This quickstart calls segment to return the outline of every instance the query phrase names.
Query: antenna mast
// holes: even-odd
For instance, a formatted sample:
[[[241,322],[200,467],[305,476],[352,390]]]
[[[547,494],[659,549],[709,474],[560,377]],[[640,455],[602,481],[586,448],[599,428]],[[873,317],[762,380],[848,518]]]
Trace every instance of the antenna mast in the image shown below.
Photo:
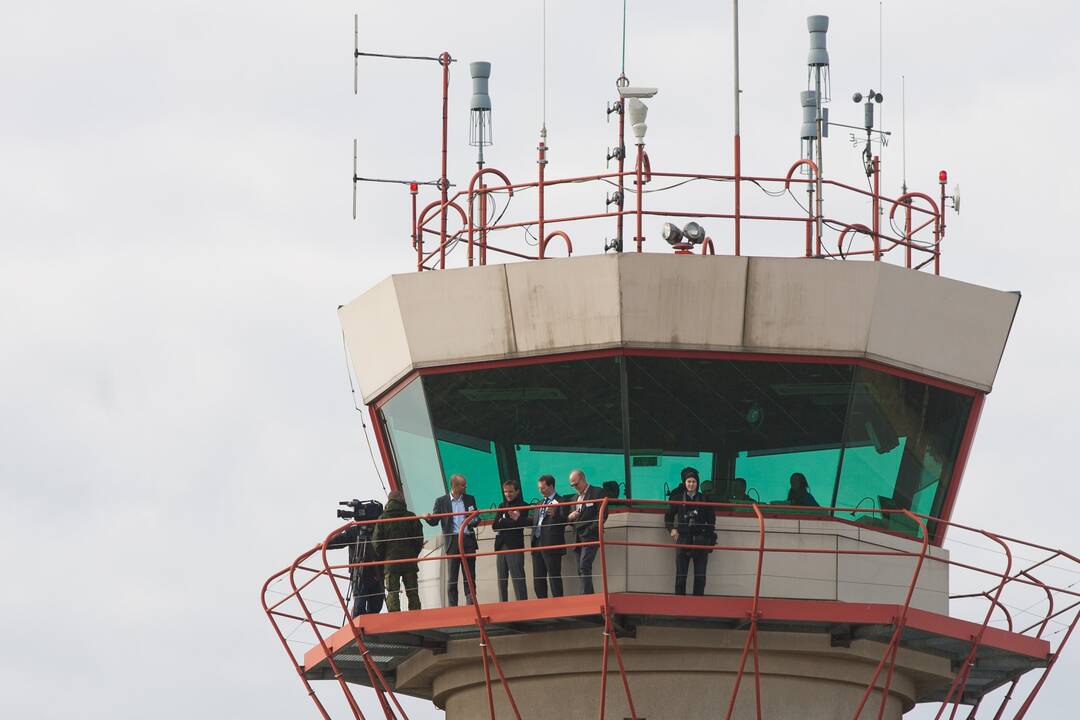
[[[733,25],[734,85],[733,89],[734,95],[734,167],[735,183],[734,208],[735,212],[734,229],[734,254],[737,256],[741,254],[741,137],[740,126],[741,122],[740,97],[739,34],[738,0],[733,0]]]

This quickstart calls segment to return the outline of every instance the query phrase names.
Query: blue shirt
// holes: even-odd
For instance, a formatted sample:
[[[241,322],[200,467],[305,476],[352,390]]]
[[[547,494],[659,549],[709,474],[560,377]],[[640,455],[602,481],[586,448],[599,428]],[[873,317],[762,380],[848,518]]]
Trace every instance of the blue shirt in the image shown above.
[[[533,535],[534,539],[539,540],[542,523],[546,517],[547,511],[547,505],[555,501],[555,492],[550,496],[546,496],[543,501],[544,508],[542,506],[537,514],[537,520],[533,530]]]
[[[450,494],[451,508],[454,513],[465,513],[465,507],[463,494],[456,499]],[[464,514],[452,516],[452,529],[454,534],[457,535],[465,518]]]

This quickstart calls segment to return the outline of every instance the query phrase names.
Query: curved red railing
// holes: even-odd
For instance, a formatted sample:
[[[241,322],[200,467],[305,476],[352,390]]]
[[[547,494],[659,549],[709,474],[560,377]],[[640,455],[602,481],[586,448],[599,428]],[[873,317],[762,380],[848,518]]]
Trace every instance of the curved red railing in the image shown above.
[[[998,641],[1005,634],[1048,642],[1045,667],[1012,718],[1025,717],[1075,629],[1080,612],[1080,581],[1051,583],[1044,578],[1047,573],[1069,573],[1080,579],[1080,559],[1065,551],[900,509],[876,509],[881,514],[900,513],[919,528],[917,538],[871,526],[866,530],[913,540],[918,549],[855,549],[769,546],[768,522],[801,518],[865,528],[836,516],[837,512],[856,514],[857,508],[821,508],[812,513],[805,508],[771,505],[641,500],[604,498],[600,518],[613,506],[616,512],[654,512],[673,505],[709,506],[722,514],[756,520],[757,543],[753,546],[712,546],[711,551],[755,553],[756,561],[747,630],[725,716],[731,718],[745,673],[753,672],[756,718],[764,718],[760,683],[759,624],[762,619],[786,619],[763,613],[762,585],[768,556],[785,553],[841,555],[910,559],[914,564],[886,644],[852,718],[860,719],[876,688],[880,694],[876,717],[883,718],[903,637],[922,570],[927,563],[941,563],[970,585],[990,581],[991,585],[949,596],[954,602],[985,602],[964,656],[935,716],[955,718],[996,612],[1000,612],[1008,629],[994,629]],[[304,628],[343,694],[352,717],[362,720],[364,716],[336,656],[346,645],[341,632],[354,643],[386,719],[408,716],[367,645],[362,617],[348,622],[347,596],[340,591],[350,569],[416,562],[441,562],[450,556],[434,553],[415,559],[361,563],[331,563],[327,553],[331,541],[348,527],[398,521],[391,519],[345,524],[270,578],[262,585],[262,606],[303,685],[323,720],[331,717],[312,684],[291,633]],[[549,550],[597,545],[600,569],[596,611],[601,618],[599,718],[606,718],[609,657],[613,651],[631,716],[637,720],[630,679],[622,657],[615,618],[618,608],[608,583],[608,547],[703,549],[700,545],[608,539],[600,522],[598,540],[553,546]],[[496,718],[493,683],[500,683],[514,718],[522,717],[487,628],[490,621],[482,609],[478,583],[464,553],[464,529],[477,518],[497,512],[493,509],[467,511],[458,536],[458,551],[468,595],[473,598],[472,616],[477,631],[489,717]],[[927,521],[950,525],[955,555],[970,545],[954,538],[958,531],[989,541],[1000,549],[972,546],[1004,559],[1003,570],[929,554]],[[1001,720],[1021,681],[1015,677],[995,710],[993,720]],[[471,553],[474,558],[531,551],[527,548]],[[1055,645],[1043,636],[1051,622],[1061,627],[1051,635],[1065,634]],[[1016,632],[1015,619],[1026,613],[1039,619]],[[313,594],[331,584],[331,601],[319,600]],[[316,553],[322,557],[322,568],[305,565]],[[976,718],[984,698],[979,697],[967,717]],[[287,579],[291,591],[279,592],[273,588]],[[1041,598],[1033,605],[1018,607],[1033,594]],[[1014,563],[1020,559],[1031,563],[1013,572]],[[542,507],[534,503],[515,508],[524,511]],[[284,622],[297,623],[287,634],[283,629]],[[1038,560],[1022,556],[1046,553]],[[455,514],[424,516],[433,519]],[[326,619],[328,611],[338,620]]]
[[[868,189],[821,177],[814,162],[805,158],[794,162],[783,176],[760,176],[654,171],[649,156],[640,145],[632,169],[624,169],[622,161],[618,171],[563,178],[547,178],[547,146],[541,141],[536,180],[514,184],[503,171],[487,166],[471,176],[467,188],[427,205],[417,217],[414,207],[410,237],[417,252],[417,271],[446,268],[447,254],[465,237],[467,265],[487,264],[487,250],[519,259],[544,259],[547,244],[553,235],[563,238],[571,252],[568,232],[561,228],[552,232],[550,226],[614,219],[620,241],[625,218],[632,217],[636,229],[633,249],[639,253],[648,239],[643,226],[644,218],[730,220],[737,235],[743,221],[802,224],[802,256],[846,259],[866,255],[878,262],[903,247],[903,265],[919,270],[932,264],[934,274],[940,273],[940,247],[945,234],[944,206],[926,193],[911,191],[894,198],[880,193],[880,161],[874,157],[867,174]],[[700,211],[673,210],[645,203],[645,194],[671,191],[693,181],[756,185],[767,196],[786,199],[794,212],[790,214],[747,214],[738,199],[730,212],[707,206]],[[560,216],[550,212],[552,190],[585,184],[617,187],[613,211]],[[515,193],[537,190],[536,216],[516,220],[489,224],[488,205],[493,193],[506,193],[505,214]],[[812,195],[819,195],[828,187],[830,208],[845,202],[856,213],[864,200],[870,200],[870,217],[863,220],[825,215],[820,197],[803,204],[792,191],[803,187]],[[539,230],[533,250],[492,243],[490,237],[511,231],[523,231],[527,236],[534,225]],[[462,217],[462,229],[452,235],[445,232],[445,218],[451,207]],[[843,249],[843,243],[851,233],[870,242],[868,249]],[[835,233],[840,254],[834,255],[826,249],[824,233]],[[439,236],[439,246],[424,253],[424,233]],[[880,228],[885,204],[891,233]],[[733,254],[742,255],[746,239],[735,242]],[[632,205],[625,202],[624,192],[635,192],[636,198]],[[896,211],[903,209],[903,227],[896,226]],[[672,181],[668,187],[646,187],[659,181]],[[485,185],[489,176],[502,184]],[[808,173],[804,178],[795,175],[801,168]],[[706,251],[703,245],[701,254],[714,254],[715,248]],[[427,226],[438,222],[438,230]]]

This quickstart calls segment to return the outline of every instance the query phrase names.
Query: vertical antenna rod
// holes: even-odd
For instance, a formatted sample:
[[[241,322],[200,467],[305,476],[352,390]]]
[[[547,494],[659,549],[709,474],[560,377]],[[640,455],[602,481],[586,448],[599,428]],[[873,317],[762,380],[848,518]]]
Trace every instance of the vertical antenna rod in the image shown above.
[[[736,256],[741,255],[741,158],[740,103],[739,35],[738,0],[733,0],[733,26],[734,40],[733,44],[734,60],[734,154],[735,190],[734,251]]]

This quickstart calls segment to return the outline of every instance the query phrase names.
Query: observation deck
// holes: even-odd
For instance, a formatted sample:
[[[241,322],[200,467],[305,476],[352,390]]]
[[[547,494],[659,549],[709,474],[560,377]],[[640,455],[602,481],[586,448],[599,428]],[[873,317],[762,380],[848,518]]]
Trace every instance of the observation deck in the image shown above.
[[[1080,561],[1066,552],[953,523],[950,519],[985,396],[991,390],[1020,296],[879,262],[650,253],[620,253],[392,276],[340,310],[347,346],[389,479],[415,513],[425,515],[454,472],[465,475],[477,508],[467,519],[481,521],[475,576],[466,572],[478,604],[448,608],[445,596],[446,555],[435,529],[428,529],[420,562],[421,610],[359,617],[343,623],[350,567],[317,544],[267,582],[263,602],[305,684],[332,679],[359,718],[352,685],[375,687],[387,717],[404,716],[397,693],[429,698],[450,717],[550,717],[552,697],[573,699],[575,716],[651,718],[714,712],[728,718],[770,718],[813,709],[809,717],[897,718],[918,703],[937,703],[944,714],[972,704],[972,718],[991,691],[1009,686],[1008,696],[983,709],[988,717],[1023,717],[1035,694],[1011,701],[1023,673],[1040,669],[1040,686],[1078,621],[1080,594],[1067,586]],[[583,595],[571,562],[564,563],[565,597],[499,602],[495,584],[495,556],[494,545],[490,521],[504,480],[518,483],[530,498],[537,475],[551,473],[564,497],[572,468],[605,490],[606,522],[597,545],[596,593]],[[700,470],[704,500],[718,515],[704,597],[674,596],[674,546],[662,515],[686,465]],[[821,508],[787,505],[789,475],[802,472]],[[290,646],[281,622],[298,623],[311,634],[303,653]],[[732,503],[737,478],[746,482],[747,498]],[[567,530],[565,548],[573,554],[576,536]]]

